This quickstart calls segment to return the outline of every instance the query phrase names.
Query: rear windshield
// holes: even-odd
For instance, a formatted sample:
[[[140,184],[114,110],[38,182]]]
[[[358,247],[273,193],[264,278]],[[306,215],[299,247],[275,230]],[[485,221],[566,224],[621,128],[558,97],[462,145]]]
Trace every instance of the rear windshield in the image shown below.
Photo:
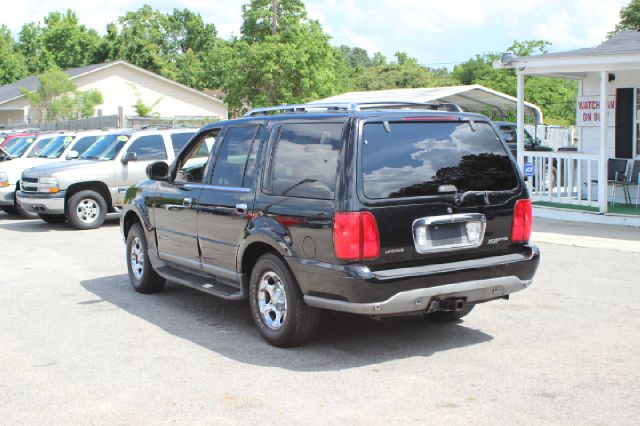
[[[387,130],[382,123],[368,123],[364,125],[363,135],[362,158],[363,190],[366,197],[372,199],[382,199],[425,196],[447,193],[471,191],[497,191],[513,189],[517,186],[517,179],[509,157],[493,128],[484,122],[389,122]]]

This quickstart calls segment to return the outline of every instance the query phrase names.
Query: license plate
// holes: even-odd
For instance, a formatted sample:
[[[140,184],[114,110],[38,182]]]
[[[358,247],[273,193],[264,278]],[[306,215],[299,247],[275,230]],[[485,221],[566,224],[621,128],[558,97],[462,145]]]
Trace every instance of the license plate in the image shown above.
[[[484,215],[480,214],[455,214],[453,215],[435,216],[418,219],[413,223],[413,232],[415,248],[418,253],[424,253],[453,250],[477,247],[481,245],[484,237],[486,219]]]

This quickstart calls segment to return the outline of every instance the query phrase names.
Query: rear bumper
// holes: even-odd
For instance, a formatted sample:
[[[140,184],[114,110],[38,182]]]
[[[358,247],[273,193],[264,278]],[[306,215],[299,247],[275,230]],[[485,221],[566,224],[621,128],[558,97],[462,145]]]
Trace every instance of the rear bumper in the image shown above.
[[[515,253],[472,260],[379,271],[371,271],[367,266],[344,266],[305,261],[289,261],[297,278],[307,303],[311,306],[360,314],[379,315],[418,311],[426,309],[431,299],[462,298],[475,303],[495,299],[526,288],[532,281],[540,260],[539,250],[534,245],[524,245]]]
[[[41,214],[65,214],[65,190],[54,194],[31,193],[20,191],[18,191],[16,199],[22,208],[29,212]]]
[[[0,187],[0,206],[14,206],[14,200],[16,188],[16,185],[11,185],[4,187]]]

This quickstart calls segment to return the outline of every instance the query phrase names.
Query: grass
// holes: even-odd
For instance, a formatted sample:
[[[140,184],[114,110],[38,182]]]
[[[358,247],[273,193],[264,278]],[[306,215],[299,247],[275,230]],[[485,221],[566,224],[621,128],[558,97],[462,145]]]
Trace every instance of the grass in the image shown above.
[[[533,203],[534,206],[549,207],[578,211],[595,212],[596,214],[600,210],[596,207],[575,205],[549,202],[538,201]],[[609,204],[608,213],[626,215],[640,215],[640,206],[637,208],[635,208],[635,204],[630,205],[622,204],[616,204],[616,207]]]

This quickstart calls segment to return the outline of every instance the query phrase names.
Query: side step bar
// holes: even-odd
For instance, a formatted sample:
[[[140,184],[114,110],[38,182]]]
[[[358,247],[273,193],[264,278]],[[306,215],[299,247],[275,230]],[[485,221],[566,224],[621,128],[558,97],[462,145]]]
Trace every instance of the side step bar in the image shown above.
[[[227,300],[238,300],[245,299],[247,295],[246,285],[235,286],[217,281],[212,277],[206,277],[182,270],[178,270],[167,266],[156,267],[156,272],[165,279],[197,290],[202,291]]]

